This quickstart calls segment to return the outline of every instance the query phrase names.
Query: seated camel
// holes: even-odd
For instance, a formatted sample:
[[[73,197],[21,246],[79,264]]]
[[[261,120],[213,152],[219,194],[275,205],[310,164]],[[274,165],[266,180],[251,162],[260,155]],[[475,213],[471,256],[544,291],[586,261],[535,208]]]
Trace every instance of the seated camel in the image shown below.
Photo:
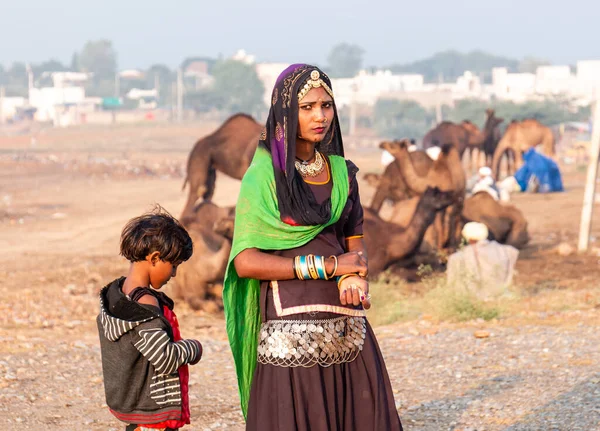
[[[363,228],[369,261],[369,274],[375,276],[391,265],[402,260],[409,258],[417,252],[427,229],[435,219],[437,212],[444,209],[453,202],[453,194],[449,192],[442,192],[438,188],[429,188],[418,198],[418,202],[409,224],[405,227],[383,220],[376,212],[369,208],[365,208]]]
[[[203,201],[193,211],[193,217],[189,216],[184,224],[192,239],[194,248],[194,252],[190,260],[180,265],[177,272],[177,277],[173,279],[174,283],[173,293],[175,297],[182,298],[194,309],[200,309],[210,312],[216,312],[222,308],[222,285],[231,247],[235,207],[222,208],[209,201]]]
[[[187,167],[187,173],[183,188],[189,183],[189,190],[188,199],[183,212],[181,218],[189,217],[193,211],[194,205],[200,200],[210,200],[214,194],[216,179],[216,172],[219,171],[233,178],[241,180],[251,161],[257,146],[260,133],[263,127],[251,117],[245,114],[236,114],[231,117],[218,129],[213,133],[197,141],[194,146],[188,158]]]
[[[429,187],[436,187],[443,191],[451,192],[454,200],[451,205],[438,215],[435,222],[437,232],[442,232],[438,236],[436,248],[440,250],[446,248],[453,249],[458,245],[460,232],[458,226],[464,198],[466,182],[465,174],[458,151],[452,144],[444,144],[439,155],[425,175],[420,176],[412,162],[407,148],[408,140],[401,141],[385,142],[381,146],[395,157],[402,176],[408,188],[417,195],[421,195]]]
[[[368,184],[376,188],[376,191],[371,202],[370,208],[379,213],[385,200],[396,202],[416,196],[414,192],[408,188],[401,174],[397,161],[394,161],[385,167],[384,173],[380,175],[372,173],[365,174],[364,178]],[[422,176],[426,174],[433,164],[433,160],[423,151],[414,151],[408,153],[417,174]],[[389,143],[384,142],[380,144],[380,148]]]
[[[529,239],[527,228],[527,222],[522,213],[515,206],[508,204],[502,204],[497,201],[486,192],[479,192],[465,199],[462,215],[462,219],[464,223],[472,221],[483,223],[488,227],[490,233],[497,242],[510,245],[516,248],[521,248],[528,243]]]

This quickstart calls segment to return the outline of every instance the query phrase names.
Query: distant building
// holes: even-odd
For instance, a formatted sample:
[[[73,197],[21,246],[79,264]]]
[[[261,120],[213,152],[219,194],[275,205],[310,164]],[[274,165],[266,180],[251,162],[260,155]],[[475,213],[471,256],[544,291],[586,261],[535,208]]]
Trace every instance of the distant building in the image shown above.
[[[263,101],[267,107],[271,105],[271,95],[278,76],[290,65],[287,63],[257,63],[256,66],[256,71],[259,78],[264,86],[264,92]]]
[[[189,81],[193,81],[193,84],[196,90],[211,85],[214,79],[208,72],[208,66],[207,62],[203,61],[191,61],[186,67],[183,71],[183,75],[185,79]]]
[[[32,87],[29,90],[29,96],[28,100],[29,106],[36,109],[35,117],[36,121],[51,122],[56,126],[66,126],[78,123],[81,110],[86,106],[84,85],[90,75],[82,73],[66,72],[53,72],[48,74],[52,77],[54,86],[38,88]]]
[[[558,66],[541,66],[536,69],[536,93],[543,95],[566,95],[574,93],[574,91],[576,84],[576,79],[568,65]]]
[[[23,97],[4,97],[0,99],[0,124],[5,123],[8,121],[13,119],[17,113],[19,109],[26,106],[27,99]]]
[[[586,97],[590,101],[594,98],[600,97],[600,60],[588,60],[586,61],[581,61],[577,62],[577,72],[576,76],[577,82],[577,91],[582,97]]]
[[[529,73],[509,73],[507,69],[503,67],[501,68],[492,68],[492,83],[494,95],[500,99],[508,100],[519,103],[532,98],[535,94],[536,75]]]
[[[424,76],[415,74],[401,75],[392,74],[390,70],[378,71],[372,73],[362,70],[354,78],[346,78],[332,79],[333,90],[336,98],[336,105],[341,108],[355,103],[373,106],[380,97],[384,96],[388,96],[392,93],[404,93],[417,92],[422,90],[424,85]]]

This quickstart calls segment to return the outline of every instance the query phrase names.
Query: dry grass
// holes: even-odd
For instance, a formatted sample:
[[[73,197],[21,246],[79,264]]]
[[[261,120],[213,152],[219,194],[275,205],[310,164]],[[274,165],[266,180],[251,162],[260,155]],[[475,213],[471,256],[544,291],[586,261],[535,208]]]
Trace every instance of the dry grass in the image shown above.
[[[421,282],[411,284],[400,278],[387,274],[372,282],[370,288],[373,299],[373,306],[369,313],[369,319],[373,325],[385,325],[401,321],[408,321],[425,317],[430,320],[439,321],[460,322],[478,319],[488,320],[544,313],[552,313],[600,308],[600,282],[583,286],[576,290],[536,285],[516,285],[508,287],[505,291],[482,300],[478,295],[462,286],[452,286],[447,283],[444,274],[433,274],[425,267],[421,273],[423,277]]]

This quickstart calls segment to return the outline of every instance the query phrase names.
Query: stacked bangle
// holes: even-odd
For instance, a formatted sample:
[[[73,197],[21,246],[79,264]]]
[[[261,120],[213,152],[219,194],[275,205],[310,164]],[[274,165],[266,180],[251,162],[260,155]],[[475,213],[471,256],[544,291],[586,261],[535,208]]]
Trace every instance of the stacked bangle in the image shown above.
[[[359,275],[355,273],[348,273],[340,276],[336,277],[336,279],[338,290],[340,289],[340,285],[343,280],[349,277],[355,276]]]
[[[334,270],[331,275],[327,274],[325,263],[325,257],[321,256],[316,256],[312,254],[306,255],[296,256],[293,261],[293,269],[297,278],[301,280],[329,280],[335,273],[337,269],[337,259],[334,255]]]

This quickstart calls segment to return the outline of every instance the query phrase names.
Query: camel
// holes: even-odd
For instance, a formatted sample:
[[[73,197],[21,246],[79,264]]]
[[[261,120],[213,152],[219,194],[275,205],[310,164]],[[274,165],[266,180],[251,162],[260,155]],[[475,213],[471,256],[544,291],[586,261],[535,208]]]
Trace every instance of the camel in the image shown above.
[[[470,133],[466,128],[459,124],[448,121],[443,121],[427,133],[422,140],[422,145],[423,149],[427,149],[436,146],[440,147],[444,144],[452,144],[457,149],[461,159],[465,151],[470,145]],[[476,140],[475,147],[479,147],[480,142]]]
[[[509,124],[493,155],[492,166],[493,175],[496,180],[499,180],[500,161],[505,152],[513,152],[515,161],[515,169],[517,169],[523,164],[523,154],[531,148],[541,145],[542,151],[547,157],[555,157],[555,139],[552,130],[535,119],[527,119],[522,121],[514,121]]]
[[[477,149],[477,161],[481,153],[485,153],[485,165],[491,164],[493,154],[501,137],[499,126],[504,120],[503,118],[495,117],[495,111],[492,109],[486,109],[486,120],[482,130],[468,120],[464,120],[461,125],[468,133],[468,141],[467,150],[469,150],[469,161],[472,162],[473,154]]]
[[[230,252],[235,208],[231,207],[222,208],[209,201],[202,201],[193,211],[193,218],[188,217],[186,227],[192,239],[195,251],[189,261],[182,264],[178,269],[177,276],[174,280],[174,296],[185,300],[192,309],[200,309],[210,312],[219,311],[222,304],[222,285],[226,267]]]
[[[520,210],[512,205],[506,204],[501,204],[495,200],[486,192],[479,192],[465,199],[462,215],[463,222],[476,221],[485,224],[496,241],[513,246],[517,248],[521,248],[528,243],[529,239],[527,228],[527,222]]]
[[[426,231],[436,217],[438,211],[443,210],[454,201],[452,192],[443,192],[436,188],[429,187],[421,194],[409,224],[405,227],[383,220],[375,211],[369,208],[364,208],[364,222],[363,227],[369,261],[369,274],[375,276],[394,263],[408,258],[415,254],[421,244]]]
[[[416,195],[406,185],[405,181],[402,177],[398,163],[394,161],[387,166],[382,175],[370,173],[366,174],[363,178],[372,186],[376,188],[376,191],[371,202],[370,208],[376,212],[380,211],[385,199],[395,202],[410,198]],[[425,175],[433,164],[433,160],[423,151],[415,151],[408,154],[418,175]],[[380,144],[380,148],[387,144],[384,142]]]
[[[495,111],[492,109],[486,109],[486,119],[483,130],[484,138],[481,149],[485,155],[485,165],[490,167],[495,150],[501,138],[501,133],[498,126],[505,120],[503,118],[495,117]]]
[[[217,170],[233,178],[241,180],[251,161],[257,146],[260,134],[263,126],[258,123],[249,115],[239,113],[232,116],[218,129],[213,133],[197,141],[194,146],[189,156],[187,164],[187,175],[183,184],[183,188],[189,183],[189,192],[188,199],[182,214],[181,219],[192,216],[194,206],[199,199],[210,200],[214,194]]]
[[[442,145],[442,149],[438,158],[432,165],[425,176],[419,176],[411,162],[407,148],[407,140],[388,143],[382,146],[396,158],[402,176],[408,188],[418,195],[423,194],[427,187],[437,187],[442,191],[451,191],[454,199],[453,204],[447,208],[443,214],[439,214],[435,223],[436,232],[438,232],[437,248],[442,249],[447,247],[451,249],[456,248],[459,239],[457,229],[464,199],[466,182],[465,173],[462,166],[458,150],[454,145],[449,143]]]
[[[441,122],[434,128],[427,133],[423,139],[422,145],[424,149],[448,143],[452,144],[458,149],[461,159],[466,151],[471,162],[475,151],[484,151],[488,154],[493,154],[493,150],[499,139],[499,134],[498,125],[503,122],[503,118],[496,118],[494,109],[486,109],[486,121],[482,131],[474,124],[468,120],[464,120],[461,124],[457,124],[447,121]],[[470,161],[470,169],[473,165]]]

